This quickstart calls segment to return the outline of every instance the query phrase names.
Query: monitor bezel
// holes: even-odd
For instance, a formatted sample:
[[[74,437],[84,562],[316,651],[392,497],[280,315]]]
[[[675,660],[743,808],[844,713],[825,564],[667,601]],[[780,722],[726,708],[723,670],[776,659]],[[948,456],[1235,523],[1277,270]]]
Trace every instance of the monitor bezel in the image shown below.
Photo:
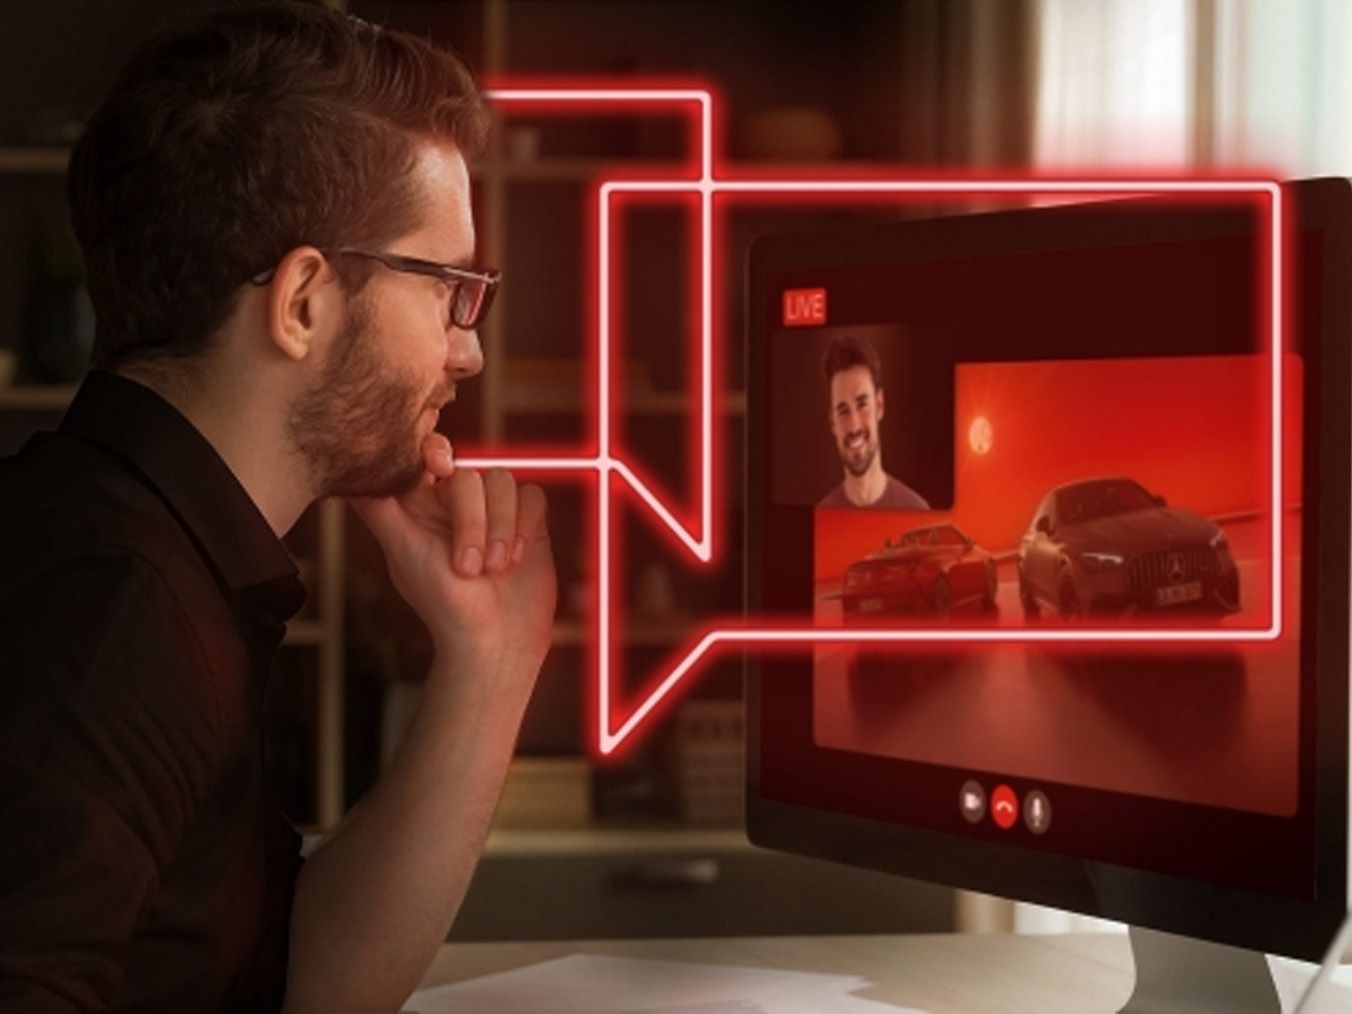
[[[1305,524],[1315,523],[1320,554],[1314,610],[1303,600],[1302,631],[1314,626],[1317,748],[1315,754],[1315,898],[1299,899],[1061,855],[791,804],[761,797],[761,705],[766,656],[747,652],[747,834],[754,844],[1257,950],[1317,961],[1347,911],[1349,870],[1348,817],[1349,508],[1352,479],[1347,450],[1352,443],[1352,288],[1352,183],[1340,177],[1284,184],[1282,197],[1291,229],[1311,227],[1324,230],[1317,451],[1320,493],[1317,511],[1305,510]],[[753,617],[764,600],[759,581],[764,550],[759,521],[764,511],[764,413],[755,409],[768,403],[762,361],[771,323],[765,319],[769,276],[794,270],[886,263],[904,249],[907,258],[962,255],[976,248],[986,252],[1002,241],[1012,244],[1035,221],[1041,250],[1059,242],[1102,243],[1103,237],[1085,235],[1075,216],[1095,205],[1079,204],[850,227],[832,233],[761,237],[752,246],[746,265],[747,384],[746,451],[746,601]],[[1140,241],[1125,228],[1111,242]]]

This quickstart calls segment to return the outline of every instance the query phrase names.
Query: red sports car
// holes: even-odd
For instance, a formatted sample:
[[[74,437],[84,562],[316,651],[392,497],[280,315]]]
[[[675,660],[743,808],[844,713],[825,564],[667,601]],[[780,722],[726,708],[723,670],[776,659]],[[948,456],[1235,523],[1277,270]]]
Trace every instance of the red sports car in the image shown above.
[[[854,621],[867,614],[906,612],[924,612],[943,614],[964,606],[978,606],[987,610],[994,609],[997,586],[995,558],[952,524],[938,524],[908,531],[896,540],[888,539],[882,548],[850,566],[844,575],[841,595],[844,619]]]

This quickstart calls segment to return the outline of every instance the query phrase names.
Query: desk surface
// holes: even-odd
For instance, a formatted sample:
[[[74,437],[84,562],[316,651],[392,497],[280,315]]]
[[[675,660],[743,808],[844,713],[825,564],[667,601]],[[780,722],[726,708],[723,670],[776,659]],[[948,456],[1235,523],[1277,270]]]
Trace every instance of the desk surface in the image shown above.
[[[900,935],[449,944],[443,947],[422,985],[429,986],[457,982],[577,953],[698,962],[862,976],[874,984],[853,995],[942,1014],[1028,1014],[1089,1014],[1118,1011],[1130,993],[1134,974],[1127,937],[1109,934],[1074,934],[1058,936]],[[1308,971],[1277,965],[1278,985],[1289,1010],[1289,995],[1298,995]]]

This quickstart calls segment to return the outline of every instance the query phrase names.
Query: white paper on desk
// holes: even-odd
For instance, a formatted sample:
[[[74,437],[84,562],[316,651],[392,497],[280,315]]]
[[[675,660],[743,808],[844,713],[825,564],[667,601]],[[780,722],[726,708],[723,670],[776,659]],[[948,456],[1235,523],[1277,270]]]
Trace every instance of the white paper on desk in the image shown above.
[[[887,1003],[859,998],[846,994],[835,995],[824,993],[816,997],[786,996],[771,999],[747,1000],[686,1005],[639,1008],[624,1012],[624,1014],[925,1014],[913,1009],[900,1008]]]
[[[507,1009],[517,1014],[822,1014],[840,1012],[847,1014],[917,1014],[886,1004],[851,996],[850,992],[870,985],[864,978],[700,963],[577,954],[466,982],[418,991],[404,1005],[405,1010],[422,1014],[496,1014]]]

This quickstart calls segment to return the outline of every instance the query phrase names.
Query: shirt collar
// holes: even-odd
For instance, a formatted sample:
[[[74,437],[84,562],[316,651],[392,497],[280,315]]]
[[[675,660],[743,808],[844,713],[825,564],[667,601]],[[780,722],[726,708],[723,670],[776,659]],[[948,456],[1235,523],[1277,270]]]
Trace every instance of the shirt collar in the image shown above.
[[[294,561],[242,484],[206,438],[170,403],[143,384],[110,372],[90,370],[61,421],[61,432],[92,442],[120,457],[160,494],[230,589],[258,597],[269,612],[295,614],[304,595]]]

